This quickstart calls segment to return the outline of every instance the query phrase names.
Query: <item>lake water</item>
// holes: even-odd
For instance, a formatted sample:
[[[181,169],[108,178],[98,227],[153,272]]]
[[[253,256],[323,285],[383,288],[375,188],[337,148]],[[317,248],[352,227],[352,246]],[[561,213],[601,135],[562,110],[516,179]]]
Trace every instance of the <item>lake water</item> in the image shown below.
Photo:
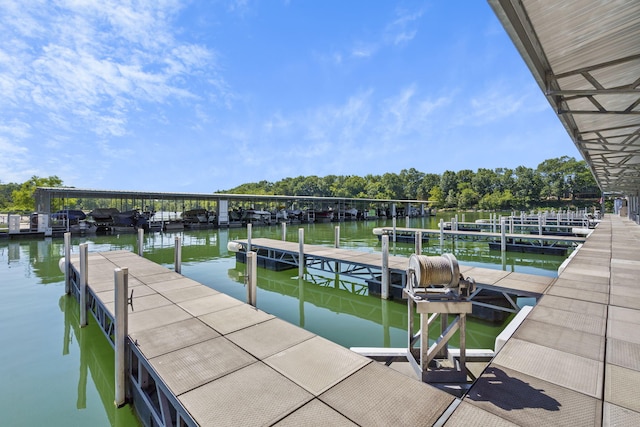
[[[0,362],[0,409],[3,416],[2,425],[86,426],[95,425],[137,426],[138,422],[130,407],[114,409],[114,352],[90,315],[88,327],[79,329],[78,304],[73,298],[64,295],[64,278],[58,267],[58,262],[64,251],[62,237],[32,240],[0,240]],[[301,284],[297,278],[297,269],[277,272],[258,269],[257,307],[344,346],[379,346],[402,347],[406,345],[406,305],[400,302],[383,300],[366,294],[366,288],[357,280],[310,271]],[[175,235],[182,236],[182,274],[243,301],[247,295],[243,284],[244,264],[236,263],[234,254],[227,251],[227,241],[246,238],[245,227],[216,230],[197,230],[174,233],[151,233],[144,236],[145,257],[173,269],[173,252]],[[442,251],[454,253],[461,264],[550,276],[554,276],[564,257],[508,253],[504,259],[499,252],[489,251],[487,243],[446,241]],[[390,221],[376,221],[288,225],[287,240],[297,241],[298,228],[305,228],[305,243],[334,246],[334,226],[340,225],[340,247],[380,253],[380,242],[372,233],[372,228],[391,225]],[[136,234],[72,236],[73,252],[77,253],[79,243],[89,242],[89,251],[137,250]],[[504,326],[472,320],[468,325],[467,348],[493,348],[494,339]],[[281,226],[253,227],[252,237],[281,238]],[[390,243],[390,254],[409,257],[413,250],[413,244]],[[411,219],[411,227],[436,228],[440,217]],[[438,242],[424,245],[424,253],[429,255],[441,254]],[[466,221],[472,221],[483,216],[466,213]],[[404,219],[398,222],[398,227],[406,225]],[[451,214],[442,216],[448,221]]]

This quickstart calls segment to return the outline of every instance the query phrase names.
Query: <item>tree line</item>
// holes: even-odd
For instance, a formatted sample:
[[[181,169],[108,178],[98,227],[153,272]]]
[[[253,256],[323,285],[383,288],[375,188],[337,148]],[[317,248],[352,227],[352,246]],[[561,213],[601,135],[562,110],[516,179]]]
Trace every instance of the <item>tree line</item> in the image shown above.
[[[526,209],[547,206],[559,206],[561,202],[587,201],[591,204],[602,195],[585,161],[565,156],[559,158],[545,160],[534,169],[522,166],[513,169],[505,168],[451,171],[447,170],[441,174],[421,172],[413,168],[402,170],[398,173],[386,173],[382,175],[367,175],[363,177],[353,175],[303,176],[285,178],[276,182],[261,181],[256,183],[247,183],[218,193],[272,195],[411,200],[429,200],[432,207],[441,208],[501,210]],[[63,182],[58,176],[52,176],[45,178],[34,176],[22,184],[12,183],[4,184],[0,182],[0,212],[15,211],[28,212],[34,209],[33,195],[36,187],[63,187]],[[79,208],[91,208],[92,202],[78,200]]]
[[[452,171],[448,170],[441,174],[421,172],[413,168],[402,170],[398,173],[386,173],[382,175],[367,175],[363,177],[351,175],[305,176],[286,178],[276,182],[261,181],[256,183],[246,183],[221,193],[360,198],[410,200],[429,200],[433,207],[440,208],[503,210],[520,209],[559,205],[559,202],[598,199],[601,193],[585,161],[566,156],[543,161],[535,169],[519,165],[516,169],[504,168]]]

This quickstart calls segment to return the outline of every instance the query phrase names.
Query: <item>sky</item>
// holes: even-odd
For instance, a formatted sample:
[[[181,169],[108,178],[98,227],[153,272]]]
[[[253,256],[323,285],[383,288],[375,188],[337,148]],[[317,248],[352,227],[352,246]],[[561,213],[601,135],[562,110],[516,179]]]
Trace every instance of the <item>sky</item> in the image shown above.
[[[424,173],[522,166],[536,168],[543,160],[565,156],[582,159],[486,0],[463,1],[273,0],[202,1],[162,0],[30,0],[26,2],[0,0],[0,155],[0,183],[21,183],[33,176],[59,176],[65,185],[89,189],[206,193],[227,190],[244,183],[314,175],[380,175],[412,168]]]

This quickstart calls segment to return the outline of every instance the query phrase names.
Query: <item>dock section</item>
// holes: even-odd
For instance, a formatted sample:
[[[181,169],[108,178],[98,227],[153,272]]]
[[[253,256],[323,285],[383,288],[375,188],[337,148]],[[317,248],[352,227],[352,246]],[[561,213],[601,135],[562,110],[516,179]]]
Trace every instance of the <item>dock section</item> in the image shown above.
[[[506,344],[466,395],[446,425],[548,425],[587,426],[640,425],[640,402],[636,397],[640,386],[640,288],[638,282],[640,267],[640,226],[619,216],[607,215],[598,226]]]
[[[131,363],[128,374],[132,389],[131,398],[146,425],[230,425],[311,425],[319,423],[333,425],[433,425],[454,401],[452,395],[415,380],[320,337],[125,250],[88,254],[88,305],[111,342],[114,321],[114,269],[127,267],[132,300],[128,310],[129,322],[128,350]],[[79,262],[77,255],[72,261],[74,293],[78,294]]]
[[[470,298],[475,306],[516,313],[519,309],[513,297],[540,297],[555,279],[551,277],[534,275],[493,269],[460,265],[460,273],[473,278],[476,282],[476,290]],[[360,251],[351,249],[335,248],[319,245],[303,244],[304,264],[306,268],[361,279],[378,286],[374,289],[380,290],[382,270],[382,254]],[[258,254],[258,265],[264,267],[285,268],[276,266],[278,263],[294,267],[299,264],[299,243],[265,238],[256,238],[251,240],[251,250]],[[388,260],[389,272],[392,279],[390,295],[400,299],[405,284],[409,258],[389,255]],[[498,305],[486,301],[486,292],[498,293],[507,304]],[[234,240],[246,251],[248,244],[247,240]],[[244,253],[239,253],[241,261]]]

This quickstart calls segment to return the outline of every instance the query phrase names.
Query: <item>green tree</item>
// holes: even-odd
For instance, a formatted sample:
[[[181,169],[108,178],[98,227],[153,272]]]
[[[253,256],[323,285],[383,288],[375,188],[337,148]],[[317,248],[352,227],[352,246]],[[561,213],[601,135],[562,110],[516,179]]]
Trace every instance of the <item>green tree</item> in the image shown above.
[[[478,202],[479,196],[473,189],[469,188],[464,188],[460,193],[457,198],[457,207],[460,209],[468,209],[474,207]]]
[[[417,199],[417,195],[419,191],[419,188],[425,176],[425,174],[413,168],[407,169],[409,170],[404,169],[400,171],[399,177],[402,183],[403,187],[403,192],[402,199]]]
[[[564,197],[567,192],[567,184],[566,180],[567,174],[567,169],[566,164],[572,159],[567,156],[563,156],[559,158],[548,159],[538,165],[537,170],[540,174],[544,183],[542,195],[547,198],[555,198],[559,201]]]
[[[452,191],[457,191],[458,187],[457,175],[455,172],[447,170],[442,174],[440,183],[440,187],[444,195],[448,195]]]
[[[0,211],[7,211],[12,204],[12,194],[15,190],[19,189],[20,185],[16,183],[9,183],[5,184],[0,184]]]
[[[477,193],[482,196],[490,194],[494,191],[497,186],[497,177],[496,172],[489,169],[479,168],[476,173],[473,177],[471,184],[471,188]]]
[[[471,188],[474,174],[473,170],[465,169],[457,172],[456,174],[457,184],[457,188],[459,192],[465,189]]]
[[[444,194],[441,189],[439,185],[434,185],[431,190],[429,194],[429,200],[433,202],[432,207],[439,208],[443,207],[445,202],[445,198]]]
[[[430,199],[430,192],[434,187],[439,185],[440,181],[440,175],[432,173],[428,173],[424,175],[423,179],[418,188],[418,191],[415,198],[422,200]]]
[[[539,201],[543,184],[540,175],[533,169],[522,166],[518,166],[515,171],[515,181],[513,187],[513,192],[518,205],[517,207],[524,208],[530,207]]]
[[[62,187],[63,182],[59,177],[55,176],[44,178],[36,176],[32,176],[29,180],[20,185],[20,187],[12,192],[12,200],[13,202],[12,209],[18,211],[33,211],[35,208],[34,194],[37,187]]]

